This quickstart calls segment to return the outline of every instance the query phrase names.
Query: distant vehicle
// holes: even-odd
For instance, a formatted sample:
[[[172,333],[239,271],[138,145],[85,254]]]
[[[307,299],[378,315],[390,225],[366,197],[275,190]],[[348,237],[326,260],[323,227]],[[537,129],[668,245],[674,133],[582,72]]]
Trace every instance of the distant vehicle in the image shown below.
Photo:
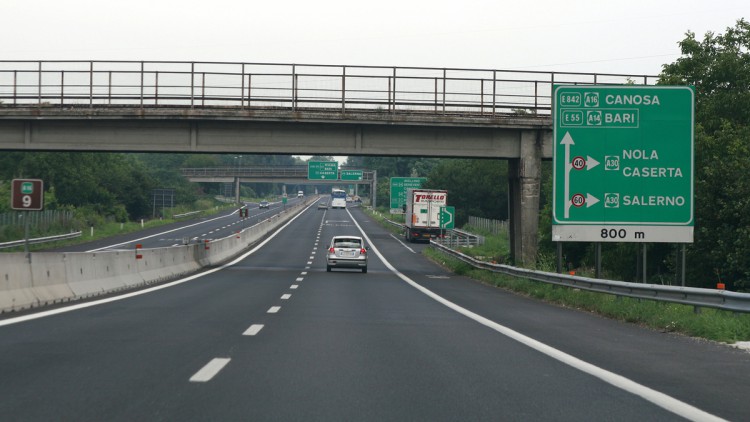
[[[328,204],[325,202],[322,201],[317,204],[317,209],[328,209]]]
[[[335,188],[332,189],[330,205],[332,209],[339,208],[346,208],[347,204],[346,205],[346,200],[347,196],[345,191],[340,189]]]
[[[353,198],[351,196],[347,196],[346,198],[346,202],[353,202]]]
[[[269,208],[270,205],[268,201],[261,201],[259,204],[259,208]]]
[[[406,208],[404,217],[405,221],[405,239],[410,242],[414,242],[420,240],[426,240],[428,243],[431,238],[438,237],[441,233],[439,217],[440,215],[440,208],[446,206],[447,202],[447,190],[408,189],[406,195]]]
[[[298,191],[297,196],[299,198],[304,197],[304,192],[302,191]]]
[[[367,273],[367,264],[368,260],[367,255],[369,248],[365,245],[364,241],[361,237],[353,236],[334,236],[331,241],[328,251],[327,258],[327,271],[331,272],[332,268],[348,268],[361,269],[362,273]]]

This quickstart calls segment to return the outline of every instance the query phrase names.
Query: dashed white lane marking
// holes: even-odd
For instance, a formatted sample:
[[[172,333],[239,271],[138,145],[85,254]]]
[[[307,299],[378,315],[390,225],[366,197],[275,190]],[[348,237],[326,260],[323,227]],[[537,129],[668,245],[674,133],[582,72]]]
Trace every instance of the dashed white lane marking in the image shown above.
[[[309,273],[305,272],[301,272],[301,275],[305,276],[306,275]]]
[[[281,300],[287,300],[291,298],[291,294],[285,294],[281,296]]]
[[[102,299],[59,308],[52,309],[31,314],[0,320],[0,327],[29,321],[96,306],[151,293],[157,291],[165,289],[185,283],[228,268],[237,264],[259,250],[300,217],[304,213],[299,213],[253,248],[249,251],[224,264],[200,273],[149,288]],[[131,241],[122,244],[133,243]]]
[[[214,358],[207,364],[190,378],[189,382],[205,382],[209,381],[229,363],[231,359],[229,358]]]
[[[313,256],[310,256],[309,259],[312,260],[316,257]]]
[[[303,281],[304,278],[302,277],[297,277],[295,281],[299,282]]]
[[[267,312],[273,314],[278,313],[281,308],[280,306],[274,306],[270,308],[269,309]]]
[[[684,402],[617,374],[596,366],[509,328],[479,315],[448,300],[417,283],[391,265],[380,252],[348,210],[347,211],[355,225],[370,246],[372,250],[390,271],[405,282],[429,297],[449,308],[495,331],[567,365],[601,380],[615,387],[640,397],[666,410],[689,420],[700,421],[719,421],[723,419]]]
[[[307,265],[311,265],[312,263],[313,262],[309,261],[308,260]]]
[[[249,327],[243,334],[245,336],[254,336],[258,334],[264,327],[264,325],[262,324],[254,324]]]
[[[294,289],[293,290],[298,288],[299,286],[295,284],[294,284],[290,286],[290,289]]]

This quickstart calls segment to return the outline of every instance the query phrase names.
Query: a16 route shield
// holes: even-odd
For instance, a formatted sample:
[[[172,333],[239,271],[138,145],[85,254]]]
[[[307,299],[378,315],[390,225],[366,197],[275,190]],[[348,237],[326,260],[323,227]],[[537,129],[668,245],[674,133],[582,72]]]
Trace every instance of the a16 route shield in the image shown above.
[[[556,85],[554,89],[553,214],[553,241],[693,242],[693,182],[694,90],[690,86],[578,86]]]

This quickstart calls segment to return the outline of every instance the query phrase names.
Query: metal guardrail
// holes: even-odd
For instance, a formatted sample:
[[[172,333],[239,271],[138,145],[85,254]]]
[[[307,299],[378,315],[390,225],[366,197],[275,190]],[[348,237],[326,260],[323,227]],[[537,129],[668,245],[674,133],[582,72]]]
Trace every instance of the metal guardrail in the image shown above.
[[[457,229],[445,230],[445,235],[443,238],[436,240],[440,243],[449,247],[460,246],[478,246],[484,244],[485,238],[483,236]]]
[[[204,212],[200,210],[199,211],[185,212],[187,213],[177,214],[173,215],[173,218],[180,218],[194,215]]]
[[[78,231],[79,232],[72,232],[68,234],[53,236],[45,237],[41,238],[29,239],[29,244],[36,244],[62,240],[70,239],[81,236],[82,232]],[[15,241],[0,243],[0,249],[10,248],[14,247],[23,246],[26,241],[24,240]]]
[[[321,110],[345,113],[351,110],[391,113],[406,111],[441,115],[450,114],[489,116],[500,114],[528,114],[551,115],[552,84],[654,84],[659,77],[650,75],[581,73],[483,69],[407,67],[226,62],[128,61],[36,61],[0,60],[0,107],[54,107],[67,108],[134,106],[140,107],[239,108],[285,108],[293,110]]]
[[[449,247],[466,246],[476,246],[484,244],[485,237],[457,229],[451,229],[449,230],[445,230],[443,238],[436,240],[441,244]],[[386,218],[384,220],[391,225],[404,230],[404,225]]]
[[[432,246],[437,248],[447,254],[475,267],[512,276],[589,291],[649,300],[677,303],[695,306],[697,311],[702,307],[713,308],[735,312],[750,313],[750,294],[719,290],[622,282],[618,281],[595,279],[584,277],[530,270],[500,264],[496,264],[480,261],[435,242],[431,242]]]

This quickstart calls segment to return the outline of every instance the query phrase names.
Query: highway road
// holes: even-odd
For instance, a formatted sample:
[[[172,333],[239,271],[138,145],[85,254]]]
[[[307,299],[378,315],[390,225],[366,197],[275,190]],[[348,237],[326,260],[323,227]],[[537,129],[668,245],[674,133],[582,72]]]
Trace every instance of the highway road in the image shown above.
[[[419,255],[425,245],[404,244],[357,209],[322,211],[312,206],[255,248],[228,265],[120,298],[111,298],[0,320],[0,418],[4,420],[42,421],[57,420],[200,420],[411,421],[504,420],[565,421],[750,420],[747,393],[750,389],[750,354],[722,345],[654,331],[522,297],[454,275]],[[364,233],[371,244],[368,274],[353,270],[325,271],[325,250],[332,235]]]
[[[51,249],[49,251],[62,252],[95,252],[107,250],[133,250],[136,244],[140,244],[144,248],[160,248],[224,238],[277,214],[286,206],[291,206],[304,200],[304,198],[295,198],[289,198],[286,205],[280,201],[270,202],[268,208],[258,209],[258,203],[245,203],[244,207],[248,208],[248,218],[239,218],[238,208],[224,211],[218,214],[152,228],[134,233],[130,233],[86,243]]]

